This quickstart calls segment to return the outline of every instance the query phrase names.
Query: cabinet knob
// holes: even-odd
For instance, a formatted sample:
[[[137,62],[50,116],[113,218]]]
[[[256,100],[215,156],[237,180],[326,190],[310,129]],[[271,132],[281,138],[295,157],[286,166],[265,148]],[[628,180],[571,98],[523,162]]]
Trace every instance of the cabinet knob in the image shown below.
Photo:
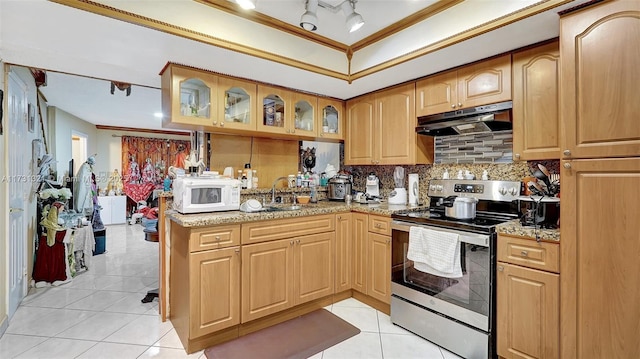
[[[518,153],[516,153],[515,156],[516,159],[520,159],[520,154]]]
[[[300,244],[300,240],[298,240],[300,239],[296,240],[296,244]]]
[[[221,122],[220,125],[222,127],[224,127],[224,122]]]
[[[222,240],[221,239],[221,237],[219,236],[215,236],[215,240],[218,241]]]
[[[235,252],[237,254],[241,253],[240,252],[240,249],[236,249]]]
[[[497,267],[498,271],[504,271],[504,267],[503,266],[499,266]]]
[[[286,133],[290,133],[290,130],[288,129],[287,128]]]
[[[564,150],[563,153],[565,156],[569,156],[571,155],[571,151],[567,149],[568,150]]]
[[[340,220],[343,218],[340,216],[338,216],[337,219]]]
[[[455,104],[451,104],[451,107],[454,108],[457,106]]]
[[[292,128],[291,133],[295,133],[295,129],[293,129]]]
[[[521,251],[521,256],[526,257],[528,256],[528,251],[523,251],[525,250]]]
[[[325,135],[321,133],[320,136],[321,137],[323,137]]]
[[[462,103],[458,103],[458,107],[462,107],[464,105]]]
[[[571,164],[569,162],[565,162],[563,165],[563,166],[565,169],[569,169],[571,168]]]
[[[292,239],[290,242],[291,247],[292,245],[293,247],[294,242]]]

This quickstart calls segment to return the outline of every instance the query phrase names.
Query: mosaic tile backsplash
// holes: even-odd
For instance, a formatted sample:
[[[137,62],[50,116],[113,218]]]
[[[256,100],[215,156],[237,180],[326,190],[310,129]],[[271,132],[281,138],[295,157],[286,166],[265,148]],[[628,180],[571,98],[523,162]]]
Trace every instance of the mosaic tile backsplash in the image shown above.
[[[513,140],[512,131],[502,131],[498,132],[463,135],[435,137],[435,164],[469,164],[508,163],[512,162],[512,152]]]

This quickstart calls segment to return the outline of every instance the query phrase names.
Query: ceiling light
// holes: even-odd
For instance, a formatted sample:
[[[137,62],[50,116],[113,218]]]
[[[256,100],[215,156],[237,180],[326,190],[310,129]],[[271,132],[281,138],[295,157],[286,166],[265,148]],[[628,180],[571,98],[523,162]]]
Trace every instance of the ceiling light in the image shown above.
[[[346,17],[346,26],[350,33],[356,31],[364,25],[364,21],[362,17],[359,13],[355,12],[355,0],[351,0],[341,3],[340,5]]]
[[[235,0],[238,5],[242,8],[246,10],[250,10],[255,9],[255,1],[257,0]]]
[[[318,19],[316,13],[317,8],[320,7],[335,13],[342,11],[346,17],[346,25],[350,33],[356,31],[364,25],[364,21],[361,15],[355,12],[355,4],[358,0],[346,0],[335,6],[324,2],[320,0],[306,0],[305,9],[306,9],[305,13],[301,16],[300,22],[300,26],[306,30],[311,31],[315,31],[317,28]]]
[[[311,31],[315,31],[317,28],[317,21],[318,21],[316,13],[318,5],[318,0],[307,0],[306,5],[306,11],[301,17],[300,22],[300,26],[306,30]]]

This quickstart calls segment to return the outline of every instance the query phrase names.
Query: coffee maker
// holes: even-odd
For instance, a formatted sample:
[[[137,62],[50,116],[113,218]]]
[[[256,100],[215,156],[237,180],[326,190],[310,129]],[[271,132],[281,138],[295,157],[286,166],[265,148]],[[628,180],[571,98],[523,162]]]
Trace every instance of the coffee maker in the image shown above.
[[[379,191],[379,180],[375,173],[371,172],[368,176],[366,180],[366,191],[365,193],[369,199],[371,197],[376,197],[376,198],[380,196]]]

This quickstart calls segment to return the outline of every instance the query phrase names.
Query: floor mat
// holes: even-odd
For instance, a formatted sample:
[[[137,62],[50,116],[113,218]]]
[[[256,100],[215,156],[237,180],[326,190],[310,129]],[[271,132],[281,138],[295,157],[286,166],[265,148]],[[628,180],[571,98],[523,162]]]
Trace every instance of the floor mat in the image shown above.
[[[205,354],[208,359],[244,359],[249,358],[272,359],[302,359],[307,358],[349,338],[360,333],[359,329],[324,309],[320,309],[304,315],[241,337],[229,342],[214,346],[205,350]]]

